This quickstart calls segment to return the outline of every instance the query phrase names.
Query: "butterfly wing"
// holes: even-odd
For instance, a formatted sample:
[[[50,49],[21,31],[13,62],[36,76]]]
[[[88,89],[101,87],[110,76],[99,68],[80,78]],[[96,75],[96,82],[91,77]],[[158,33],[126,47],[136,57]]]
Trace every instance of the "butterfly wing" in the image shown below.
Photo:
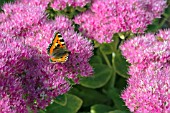
[[[64,63],[67,61],[68,57],[70,52],[66,49],[66,46],[64,40],[59,32],[57,32],[56,34],[55,32],[54,38],[52,42],[47,49],[47,53],[51,56],[50,61],[50,62],[55,63],[57,62]]]
[[[54,50],[62,48],[66,48],[64,40],[59,32],[55,33],[54,37],[52,41],[52,42],[47,49],[47,53],[51,56],[53,55]]]
[[[53,63],[60,62],[61,63],[65,63],[68,59],[69,53],[66,53],[62,56],[57,58],[53,57],[50,58],[50,62]]]

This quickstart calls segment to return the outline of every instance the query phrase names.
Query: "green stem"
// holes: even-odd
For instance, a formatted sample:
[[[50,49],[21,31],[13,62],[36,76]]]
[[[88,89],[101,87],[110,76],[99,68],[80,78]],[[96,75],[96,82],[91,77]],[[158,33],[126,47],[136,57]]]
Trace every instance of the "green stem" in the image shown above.
[[[111,69],[112,71],[112,75],[107,85],[107,89],[108,88],[111,89],[109,88],[114,88],[115,84],[116,74],[114,62],[112,61],[113,62]],[[112,59],[113,61],[114,60],[114,56],[112,54]],[[111,53],[113,54],[115,53]]]
[[[109,68],[113,68],[112,67],[107,56],[106,57],[106,53],[105,55],[104,53],[101,49],[100,51],[102,54],[106,62],[109,67]]]
[[[115,53],[112,53],[112,63],[113,75],[111,79],[111,81],[114,87],[116,76],[116,71],[114,63]]]
[[[167,20],[169,17],[169,15],[165,14],[164,15],[165,19],[164,17],[163,19],[159,25],[158,29],[159,28],[161,28]]]

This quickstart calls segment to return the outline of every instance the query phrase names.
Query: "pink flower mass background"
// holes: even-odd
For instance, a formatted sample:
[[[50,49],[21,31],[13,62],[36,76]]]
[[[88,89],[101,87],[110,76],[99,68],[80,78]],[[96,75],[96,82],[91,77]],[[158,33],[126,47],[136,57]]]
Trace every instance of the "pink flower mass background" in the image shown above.
[[[131,64],[129,68],[129,73],[131,76],[128,80],[128,86],[126,90],[122,93],[122,97],[125,101],[126,106],[127,105],[131,112],[142,113],[169,113],[170,111],[170,57],[170,30],[160,30],[156,35],[152,34],[147,34],[144,36],[138,36],[132,39],[125,42],[121,47],[122,53]]]
[[[36,112],[39,109],[43,109],[51,103],[53,99],[59,95],[66,93],[70,89],[71,85],[68,79],[70,79],[76,83],[78,83],[78,73],[82,76],[88,76],[92,75],[93,71],[92,67],[88,64],[89,58],[94,54],[92,53],[93,47],[91,44],[86,38],[75,32],[73,27],[71,26],[72,22],[64,16],[60,16],[55,18],[55,20],[47,20],[45,13],[45,8],[42,3],[42,5],[37,6],[38,2],[29,4],[17,2],[18,3],[11,3],[5,4],[2,8],[5,13],[0,13],[0,53],[0,60],[1,86],[1,90],[0,94],[2,99],[1,100],[1,112],[12,112],[16,113],[21,112],[28,112],[26,105]],[[49,62],[49,57],[47,53],[47,49],[52,40],[53,36],[55,32],[60,32],[64,39],[67,47],[70,52],[69,58],[67,62],[63,64],[58,63],[54,64]],[[5,100],[5,104],[3,103]]]
[[[91,0],[93,1],[92,5],[89,10],[75,17],[75,22],[80,25],[79,29],[84,35],[101,43],[107,42],[108,43],[112,41],[113,34],[116,33],[130,31],[134,33],[142,33],[145,31],[148,24],[151,24],[154,18],[159,18],[163,11],[166,6],[166,1],[162,0]]]
[[[68,92],[72,86],[71,81],[78,85],[79,81],[79,76],[86,77],[93,75],[93,69],[89,63],[90,58],[93,56],[93,50],[92,39],[100,43],[108,43],[112,42],[113,34],[121,32],[144,33],[148,25],[151,24],[154,18],[159,18],[166,7],[166,1],[162,0],[98,0],[17,0],[12,3],[5,3],[2,7],[3,12],[0,12],[0,113],[28,113],[28,107],[32,112],[37,112],[41,109],[44,109],[58,96]],[[121,95],[131,112],[142,113],[156,112],[169,113],[170,111],[170,73],[170,30],[161,30],[156,35],[149,33],[142,36],[140,35],[130,40],[126,41],[120,48],[124,56],[131,65],[129,68],[129,73],[131,76],[128,80],[128,84],[127,88]],[[49,57],[47,53],[47,49],[52,40],[55,32],[60,32],[70,53],[67,63],[49,63]],[[87,4],[91,4],[90,8],[83,12],[77,15],[71,20],[64,15],[56,16],[54,20],[48,19],[45,11],[48,5],[55,10],[63,10],[68,7],[73,7],[73,8],[86,6]],[[73,22],[79,25],[78,32],[74,31]]]

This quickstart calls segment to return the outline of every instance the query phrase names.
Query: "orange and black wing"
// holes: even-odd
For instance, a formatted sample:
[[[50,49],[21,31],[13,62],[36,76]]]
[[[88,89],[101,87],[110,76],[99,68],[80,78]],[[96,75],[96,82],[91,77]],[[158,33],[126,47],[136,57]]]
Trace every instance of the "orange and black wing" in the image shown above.
[[[58,62],[61,63],[65,63],[67,60],[70,52],[66,49],[66,47],[63,37],[62,39],[62,35],[58,32],[56,33],[55,34],[55,35],[52,41],[52,42],[47,49],[47,53],[51,56],[50,61],[50,62],[54,63]]]
[[[56,33],[55,33],[54,37],[52,41],[52,42],[47,49],[47,53],[51,56],[53,55],[54,50],[62,48],[66,48],[64,40],[62,37],[62,35],[58,32]]]

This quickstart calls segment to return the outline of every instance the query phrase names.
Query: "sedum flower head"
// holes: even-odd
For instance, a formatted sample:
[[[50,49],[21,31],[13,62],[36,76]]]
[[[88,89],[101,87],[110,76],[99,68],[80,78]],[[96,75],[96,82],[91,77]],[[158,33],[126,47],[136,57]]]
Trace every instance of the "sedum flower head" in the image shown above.
[[[169,46],[170,40],[170,30],[160,30],[156,35],[152,34],[147,34],[143,36],[137,36],[137,37],[127,41],[121,46],[122,53],[131,64],[139,63],[142,64],[146,64],[150,61],[154,61],[152,62],[158,61],[163,63],[168,61],[166,60],[170,60],[170,44]]]
[[[7,3],[2,7],[3,13],[0,13],[0,25],[1,35],[4,37],[24,36],[25,36],[25,32],[23,31],[28,31],[30,27],[34,26],[35,25],[40,23],[40,21],[44,16],[44,11],[42,7],[38,7],[34,4],[29,4],[15,3]]]
[[[64,17],[60,16],[61,17],[55,17],[57,18],[53,21],[48,21],[50,20],[45,21],[42,25],[34,27],[32,32],[27,35],[29,36],[26,36],[30,38],[26,38],[25,43],[40,50],[42,53],[43,54],[47,55],[47,49],[53,38],[54,34],[56,31],[60,32],[66,44],[67,49],[71,52],[69,56],[69,58],[67,62],[63,64],[56,64],[57,67],[55,68],[62,68],[61,70],[68,72],[64,74],[70,76],[74,75],[74,77],[73,78],[77,76],[79,73],[84,76],[87,76],[92,74],[92,69],[88,62],[90,57],[93,55],[92,52],[93,48],[89,41],[85,38],[83,37],[79,34],[75,33],[72,27],[71,26],[71,21]]]
[[[20,79],[14,76],[8,75],[5,76],[1,74],[0,77],[0,112],[3,113],[22,113],[20,112],[24,113],[28,112],[26,108],[26,104],[23,98],[22,97],[23,92]]]
[[[37,5],[43,7],[41,8],[46,8],[50,2],[50,6],[56,10],[62,10],[66,8],[67,6],[71,6],[75,8],[76,7],[84,7],[86,4],[91,3],[91,0],[30,0],[32,1],[28,0],[16,0],[18,3],[27,4]]]
[[[5,78],[7,82],[8,80],[12,83],[8,83],[4,84],[0,81],[1,86],[5,88],[9,87],[10,91],[7,91],[7,93],[11,91],[12,95],[9,95],[9,101],[11,102],[13,98],[12,97],[15,93],[14,97],[17,97],[14,103],[9,103],[8,105],[11,109],[9,110],[13,110],[12,106],[15,106],[15,109],[23,109],[27,110],[26,105],[30,107],[31,109],[35,111],[39,108],[43,109],[44,108],[50,103],[53,98],[68,91],[70,87],[70,84],[66,82],[66,80],[62,77],[55,74],[55,69],[53,65],[47,60],[48,58],[44,56],[40,53],[38,49],[32,47],[24,44],[24,41],[9,37],[2,40],[1,45],[1,57],[0,55],[1,60],[0,64],[2,80],[6,81],[2,78]],[[20,103],[19,105],[18,103],[23,101],[24,104]],[[10,77],[14,77],[11,80]],[[17,82],[13,81],[16,79]],[[17,89],[15,87],[16,85]],[[17,87],[20,86],[19,88]]]
[[[112,41],[112,37],[114,33],[129,31],[134,32],[132,33],[142,32],[146,29],[147,25],[151,23],[154,18],[159,18],[161,14],[166,6],[166,1],[162,0],[145,0],[147,1],[138,0],[93,0],[91,8],[87,11],[79,15],[75,18],[75,22],[80,25],[80,26],[79,30],[86,36],[92,39],[96,40],[100,43],[106,42],[110,42]]]
[[[18,94],[18,90],[11,90],[16,94],[15,96],[18,101],[22,100],[25,104],[21,104],[16,102],[16,106],[14,102],[15,109],[26,109],[26,105],[32,110],[36,112],[39,109],[43,109],[50,104],[53,99],[57,96],[65,93],[69,90],[71,86],[70,79],[76,83],[78,83],[78,75],[86,76],[90,76],[93,72],[92,68],[88,62],[90,57],[92,56],[92,52],[93,48],[90,42],[85,38],[75,32],[73,27],[71,26],[72,22],[70,20],[63,16],[56,17],[55,20],[48,20],[43,13],[45,9],[32,3],[33,4],[17,3],[11,4],[7,4],[3,7],[4,13],[0,13],[0,31],[1,29],[0,36],[0,54],[0,74],[8,80],[9,76],[15,78],[18,82],[21,91]],[[64,64],[58,63],[53,64],[49,62],[49,57],[47,53],[47,49],[53,38],[54,32],[60,32],[65,40],[66,46],[70,53],[68,60]],[[7,99],[8,95],[4,95],[0,100],[0,102],[7,100],[5,105],[1,105],[7,111],[11,110],[11,103],[8,103],[8,99],[10,102],[13,98],[8,97]],[[2,82],[2,87],[6,87],[7,84],[3,84],[2,80],[0,83]],[[5,94],[7,93],[4,91]]]
[[[170,68],[170,64],[169,62],[165,63],[155,62],[151,62],[148,66],[147,68],[143,69],[138,68],[136,65],[132,65],[130,68],[129,73],[131,76],[128,81],[128,85],[127,90],[126,88],[122,94],[122,97],[125,102],[126,105],[126,107],[127,105],[131,112],[140,113],[169,113],[170,111]]]
[[[129,68],[129,73],[131,76],[128,80],[128,86],[122,94],[122,98],[124,99],[126,105],[127,105],[131,112],[140,113],[169,113],[170,111],[170,102],[169,104],[170,96],[170,45],[169,47],[170,39],[170,30],[160,30],[156,35],[152,34],[147,34],[144,36],[138,36],[125,42],[121,47],[122,53],[128,60],[131,64]]]
[[[51,0],[15,0],[17,4],[18,3],[27,4],[25,5],[29,4],[30,5],[39,6],[45,10],[45,7],[46,9]]]
[[[20,77],[18,77],[18,74],[24,69],[23,66],[24,66],[23,62],[19,61],[24,57],[25,57],[29,58],[29,54],[27,54],[27,50],[24,50],[23,46],[19,44],[13,40],[8,39],[8,42],[6,39],[5,41],[1,39],[0,42],[0,112],[3,113],[12,113],[23,112],[23,113],[27,112],[26,105],[26,103],[23,97],[24,92],[22,88],[22,82]],[[8,44],[10,43],[11,45]],[[20,50],[23,49],[22,51]]]

